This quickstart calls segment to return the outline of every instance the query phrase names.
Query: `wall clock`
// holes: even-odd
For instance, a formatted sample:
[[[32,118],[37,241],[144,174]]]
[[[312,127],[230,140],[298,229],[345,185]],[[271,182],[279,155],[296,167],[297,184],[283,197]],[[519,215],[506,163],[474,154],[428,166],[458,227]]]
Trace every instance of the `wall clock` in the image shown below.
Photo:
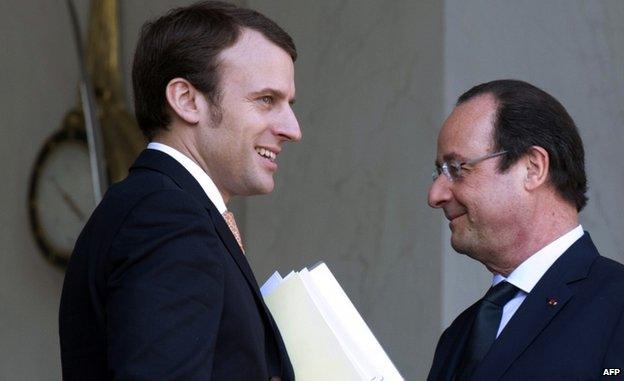
[[[83,118],[80,112],[74,111],[66,116],[63,128],[48,138],[38,155],[31,175],[28,200],[31,228],[41,252],[53,263],[64,267],[69,259],[78,235],[95,207],[95,202],[91,178],[88,147],[83,125]]]
[[[129,167],[146,143],[134,119],[126,110],[124,105],[121,69],[119,63],[118,0],[91,0],[86,54],[83,60],[81,37],[75,10],[72,3],[68,0],[74,31],[84,86],[80,89],[89,88],[85,110],[78,106],[68,112],[60,129],[47,139],[38,156],[30,179],[29,204],[30,221],[33,234],[44,256],[63,269],[67,263],[79,234],[108,183],[119,181],[126,177]],[[83,113],[92,121],[97,118],[99,140],[103,143],[103,152],[91,149],[87,141],[87,130]],[[93,172],[91,157],[95,151],[98,163],[104,163]],[[93,180],[92,173],[96,174],[103,186],[98,188]],[[81,91],[83,106],[86,100]]]

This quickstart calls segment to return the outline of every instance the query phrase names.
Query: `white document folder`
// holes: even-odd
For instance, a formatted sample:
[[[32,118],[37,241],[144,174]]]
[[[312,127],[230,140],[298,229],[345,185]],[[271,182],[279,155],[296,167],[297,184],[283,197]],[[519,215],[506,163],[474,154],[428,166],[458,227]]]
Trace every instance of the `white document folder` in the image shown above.
[[[261,288],[264,299],[278,326],[286,346],[297,380],[302,381],[332,380],[341,381],[397,381],[403,379],[385,352],[328,268],[323,262],[309,270],[305,268],[298,272],[292,272],[283,280],[277,271]]]

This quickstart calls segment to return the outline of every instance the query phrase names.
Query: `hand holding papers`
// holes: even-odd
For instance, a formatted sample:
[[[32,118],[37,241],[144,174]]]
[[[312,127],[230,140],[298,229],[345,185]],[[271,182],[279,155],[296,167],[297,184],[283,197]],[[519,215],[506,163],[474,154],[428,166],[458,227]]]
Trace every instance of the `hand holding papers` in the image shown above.
[[[305,268],[299,272],[291,272],[284,280],[276,271],[261,288],[264,299],[280,330],[295,372],[296,379],[300,381],[314,380],[367,381],[386,381],[403,380],[387,355],[326,265],[321,263],[310,270]]]

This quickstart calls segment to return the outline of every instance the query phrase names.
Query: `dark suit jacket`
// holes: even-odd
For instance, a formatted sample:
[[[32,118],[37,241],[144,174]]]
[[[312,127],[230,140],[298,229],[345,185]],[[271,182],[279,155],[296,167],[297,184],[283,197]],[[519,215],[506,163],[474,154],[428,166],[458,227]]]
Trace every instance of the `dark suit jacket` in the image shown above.
[[[60,338],[63,375],[66,380],[267,380],[272,376],[281,376],[283,381],[294,379],[293,370],[278,330],[262,299],[254,276],[225,221],[194,178],[174,159],[157,150],[145,150],[139,157],[125,180],[111,187],[81,233],[67,269],[60,307]]]
[[[473,380],[591,380],[600,378],[605,368],[624,368],[624,266],[599,255],[589,235],[586,231],[550,268],[529,294],[502,332],[473,374]],[[441,336],[435,354],[428,380],[452,380],[455,369],[458,365],[477,307],[477,302],[461,314]],[[552,299],[557,303],[548,303]]]

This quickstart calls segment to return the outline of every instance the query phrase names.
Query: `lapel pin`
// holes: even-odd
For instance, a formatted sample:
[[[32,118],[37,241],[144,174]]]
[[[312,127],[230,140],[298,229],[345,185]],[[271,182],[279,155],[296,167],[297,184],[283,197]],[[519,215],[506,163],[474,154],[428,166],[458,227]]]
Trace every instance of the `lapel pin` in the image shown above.
[[[556,299],[552,298],[551,297],[548,301],[548,305],[552,307],[556,306],[558,303],[558,301]]]

